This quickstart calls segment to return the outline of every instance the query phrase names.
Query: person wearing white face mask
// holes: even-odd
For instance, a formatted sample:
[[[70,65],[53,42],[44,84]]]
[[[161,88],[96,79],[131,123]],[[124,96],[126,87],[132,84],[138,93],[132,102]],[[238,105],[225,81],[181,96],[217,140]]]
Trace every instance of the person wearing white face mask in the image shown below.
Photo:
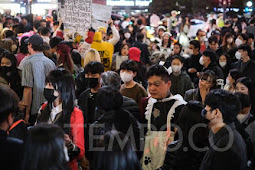
[[[254,82],[255,80],[255,63],[254,61],[250,59],[251,51],[251,49],[249,45],[245,44],[238,46],[238,52],[240,53],[241,59],[233,64],[233,68],[235,68],[239,70],[243,75],[243,76],[251,78]]]
[[[143,86],[137,83],[133,80],[136,76],[138,71],[138,67],[135,61],[129,60],[127,60],[123,62],[122,63],[120,66],[120,75],[121,79],[124,83],[121,87],[120,92],[122,95],[133,99],[139,104],[142,98],[148,96],[146,91]]]
[[[171,93],[174,95],[179,94],[184,97],[185,92],[188,90],[193,88],[191,80],[187,73],[183,70],[182,71],[183,63],[183,58],[177,55],[176,55],[174,56],[173,56],[171,64],[172,69],[172,73],[170,75],[170,79],[172,84],[170,88]]]
[[[217,61],[217,63],[223,72],[224,76],[224,80],[226,79],[229,73],[229,72],[231,65],[230,57],[229,57],[228,53],[223,53],[223,55],[222,53]]]

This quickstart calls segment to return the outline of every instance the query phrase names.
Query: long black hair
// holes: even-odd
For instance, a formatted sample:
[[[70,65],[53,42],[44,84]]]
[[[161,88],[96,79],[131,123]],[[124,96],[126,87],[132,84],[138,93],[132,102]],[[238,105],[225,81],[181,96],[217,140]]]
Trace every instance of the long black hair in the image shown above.
[[[30,129],[26,140],[25,146],[24,159],[22,169],[25,170],[49,170],[47,169],[56,170],[66,170],[67,168],[66,162],[67,162],[65,155],[64,148],[65,143],[64,138],[64,134],[60,127],[50,124],[40,124]]]
[[[45,81],[47,83],[51,83],[55,90],[59,92],[61,103],[62,101],[62,112],[63,112],[57,124],[61,126],[66,134],[70,134],[70,126],[69,128],[70,122],[70,118],[75,106],[74,102],[75,98],[75,85],[74,80],[70,73],[67,71],[63,69],[57,69],[59,70],[54,70],[50,72]],[[38,122],[46,122],[49,120],[51,111],[52,111],[52,103],[50,102],[49,101],[38,118]]]
[[[124,170],[128,169],[129,170],[139,170],[141,169],[139,161],[137,158],[136,154],[132,149],[131,142],[120,132],[114,130],[107,132],[104,136],[104,137],[99,143],[99,147],[103,147],[105,151],[100,151],[95,154],[95,160],[94,158],[95,169],[106,170],[118,170],[116,169]],[[119,139],[126,142],[124,146],[120,146],[118,139]]]

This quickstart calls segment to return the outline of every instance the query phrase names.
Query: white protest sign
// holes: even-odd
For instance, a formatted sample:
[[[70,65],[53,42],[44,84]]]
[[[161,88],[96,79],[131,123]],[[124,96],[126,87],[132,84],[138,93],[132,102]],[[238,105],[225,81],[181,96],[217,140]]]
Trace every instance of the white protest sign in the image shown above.
[[[92,26],[94,29],[98,29],[100,27],[108,27],[108,26],[107,22],[111,19],[112,7],[113,6],[109,6],[98,4],[94,4],[93,2],[92,7]]]
[[[91,18],[92,10],[91,6],[92,4],[92,0],[64,0],[64,4],[59,10],[60,15],[60,19],[63,20],[65,28],[70,30],[73,31],[84,32],[90,28],[91,26]]]

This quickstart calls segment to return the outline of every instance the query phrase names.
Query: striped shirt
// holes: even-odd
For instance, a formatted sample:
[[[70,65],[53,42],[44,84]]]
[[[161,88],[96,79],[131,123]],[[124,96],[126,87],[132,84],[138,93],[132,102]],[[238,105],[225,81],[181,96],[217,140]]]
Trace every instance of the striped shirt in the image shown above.
[[[52,61],[48,58],[42,53],[38,53],[28,57],[26,62],[24,63],[22,73],[22,86],[29,87],[33,88],[32,89],[32,99],[31,110],[31,114],[35,114],[39,112],[38,111],[42,103],[46,101],[43,94],[45,85],[45,80],[50,71],[54,70],[56,67],[53,61]]]

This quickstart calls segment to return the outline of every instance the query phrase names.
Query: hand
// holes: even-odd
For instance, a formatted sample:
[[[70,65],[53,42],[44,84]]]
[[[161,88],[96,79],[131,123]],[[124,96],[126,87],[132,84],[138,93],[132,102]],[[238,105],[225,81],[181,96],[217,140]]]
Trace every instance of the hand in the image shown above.
[[[194,68],[190,68],[189,70],[188,68],[188,72],[193,73],[197,72],[198,71]]]
[[[200,77],[200,72],[198,72],[196,73],[197,77]]]
[[[19,101],[18,103],[18,107],[20,111],[24,111],[24,110],[26,107],[27,105],[23,102],[25,101]]]
[[[72,141],[69,136],[70,135],[64,134],[64,138],[66,146],[68,146]]]
[[[113,20],[109,20],[108,23],[110,26],[113,26]]]

